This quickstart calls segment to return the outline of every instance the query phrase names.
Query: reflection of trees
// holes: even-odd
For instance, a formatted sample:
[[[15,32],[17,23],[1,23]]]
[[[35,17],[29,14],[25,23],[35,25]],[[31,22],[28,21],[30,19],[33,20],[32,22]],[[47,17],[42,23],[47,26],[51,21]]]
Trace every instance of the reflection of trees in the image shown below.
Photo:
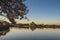
[[[10,31],[9,27],[0,27],[0,36],[4,36],[5,35]]]
[[[60,25],[48,25],[40,24],[38,25],[33,22],[29,24],[15,24],[17,25],[10,24],[4,21],[5,22],[1,21],[0,24],[0,36],[6,35],[10,30],[10,28],[15,28],[13,27],[20,29],[29,29],[33,31],[37,28],[41,29],[46,28],[51,28],[55,29],[56,28],[60,28]]]
[[[26,24],[17,24],[16,26],[12,26],[12,28],[15,28],[13,27],[20,29],[29,29],[27,30],[31,29],[33,31],[37,28],[41,29],[42,28],[60,28],[60,25],[41,25],[43,24],[39,25],[36,25],[36,24],[32,22],[30,25]],[[0,26],[0,36],[6,35],[10,30],[10,28],[11,26]]]
[[[37,27],[37,25],[33,22],[29,24],[18,24],[11,27],[15,27],[20,29],[21,28],[27,29],[31,29],[33,32]]]
[[[10,28],[9,30],[10,24],[8,22],[4,21],[0,21],[0,36],[6,35],[10,30]]]

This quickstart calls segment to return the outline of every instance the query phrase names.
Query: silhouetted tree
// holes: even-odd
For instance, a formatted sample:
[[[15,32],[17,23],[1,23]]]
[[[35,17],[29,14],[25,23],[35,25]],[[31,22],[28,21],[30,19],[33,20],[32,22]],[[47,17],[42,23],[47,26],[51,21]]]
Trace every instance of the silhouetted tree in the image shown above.
[[[3,13],[7,15],[5,15],[9,20],[10,21],[14,24],[16,23],[14,19],[16,19],[20,18],[20,20],[25,17],[23,16],[27,14],[29,10],[28,11],[26,4],[25,6],[24,1],[27,1],[25,0],[0,0],[0,15],[4,16]]]

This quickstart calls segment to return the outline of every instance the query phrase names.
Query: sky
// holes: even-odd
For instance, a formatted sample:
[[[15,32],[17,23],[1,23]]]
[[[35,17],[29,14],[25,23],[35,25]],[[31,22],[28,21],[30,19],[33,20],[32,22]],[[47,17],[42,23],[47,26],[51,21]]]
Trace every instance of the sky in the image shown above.
[[[26,2],[26,6],[27,5],[29,10],[29,14],[27,15],[30,19],[30,20],[34,21],[38,23],[47,23],[47,24],[51,23],[55,24],[53,23],[60,24],[60,0],[27,0]]]
[[[29,19],[31,23],[32,21],[38,24],[41,24],[39,23],[44,24],[60,24],[60,0],[26,0],[25,3],[29,10],[29,14],[28,12],[27,16]],[[17,23],[18,21],[21,22],[25,23],[23,22],[27,22],[29,21],[21,20],[22,21],[18,20],[17,19]]]

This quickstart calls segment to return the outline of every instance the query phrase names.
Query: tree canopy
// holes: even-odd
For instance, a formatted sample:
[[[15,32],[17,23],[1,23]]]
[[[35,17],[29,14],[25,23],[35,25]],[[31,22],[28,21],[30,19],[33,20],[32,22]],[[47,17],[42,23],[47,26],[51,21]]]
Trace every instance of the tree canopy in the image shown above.
[[[20,19],[24,18],[24,16],[28,13],[29,9],[28,11],[26,4],[25,6],[24,1],[27,1],[25,0],[0,0],[0,15],[7,17],[9,20],[10,21],[14,24],[16,23],[14,19],[19,19],[22,20]],[[5,14],[7,15],[2,15]],[[27,18],[26,16],[25,18]]]

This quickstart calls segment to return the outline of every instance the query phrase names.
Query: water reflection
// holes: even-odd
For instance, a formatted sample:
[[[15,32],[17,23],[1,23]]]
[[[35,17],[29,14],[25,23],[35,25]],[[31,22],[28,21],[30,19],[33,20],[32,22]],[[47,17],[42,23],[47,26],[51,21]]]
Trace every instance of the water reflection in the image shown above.
[[[27,30],[31,29],[32,31],[36,29],[35,27],[22,27],[24,26],[20,27],[14,27],[4,26],[6,27],[1,26],[0,29],[0,36],[3,36],[7,34],[10,30],[10,28],[14,28],[23,29],[29,29]]]
[[[1,25],[0,30],[0,36],[3,36],[7,34],[10,30],[11,29],[7,26],[8,27],[2,27]]]
[[[52,25],[54,26],[50,25],[43,25],[43,24],[38,26],[34,23],[32,21],[32,23],[28,25],[29,24],[23,24],[11,25],[7,25],[3,24],[5,25],[0,25],[0,37],[1,35],[0,39],[5,39],[3,40],[7,39],[5,40],[14,39],[12,40],[17,39],[15,40],[20,39],[35,39],[33,40],[38,39],[60,39],[59,36],[60,38],[60,29],[56,29],[59,28],[60,28],[60,26],[58,26]],[[27,29],[27,30],[26,31],[26,29]],[[2,36],[3,36],[3,37],[2,38]]]
[[[14,27],[8,26],[3,27],[2,25],[0,28],[0,36],[4,36],[5,35],[9,32],[11,28],[21,29],[25,29],[29,30],[29,28],[32,32],[33,31],[36,29],[45,29],[43,28],[37,28],[36,26],[32,27],[32,25],[28,27],[20,26],[22,27],[18,26],[15,27],[14,25]],[[54,29],[53,27],[52,29]],[[47,28],[46,27],[46,29],[47,29]]]
[[[45,29],[39,28],[40,29],[36,28],[35,27],[34,31],[31,31],[32,26],[31,28],[29,27],[30,28],[26,27],[25,28],[21,27],[6,27],[8,28],[4,28],[3,30],[0,30],[0,37],[1,35],[0,39],[6,40],[10,40],[8,39],[13,40],[19,40],[19,39],[23,40],[27,39],[25,40],[33,39],[31,40],[35,39],[33,40],[42,39],[49,39],[47,40],[52,39],[60,39],[59,36],[60,38],[60,29],[47,29],[43,28]],[[3,37],[2,38],[2,36],[3,36]]]

